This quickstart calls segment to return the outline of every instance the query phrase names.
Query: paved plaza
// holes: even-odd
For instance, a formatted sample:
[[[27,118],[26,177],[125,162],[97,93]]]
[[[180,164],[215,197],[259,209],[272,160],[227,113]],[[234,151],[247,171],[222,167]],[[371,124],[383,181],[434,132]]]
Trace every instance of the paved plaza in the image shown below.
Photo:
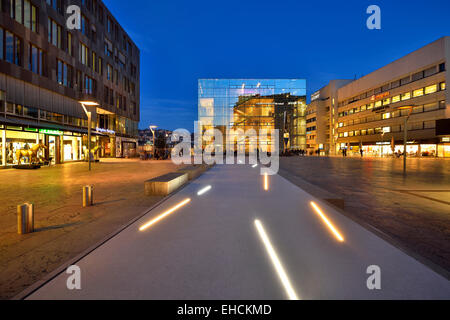
[[[0,275],[0,299],[10,298],[69,260],[137,217],[163,198],[157,197],[145,197],[144,192],[144,181],[177,169],[171,161],[142,161],[136,160],[106,159],[94,165],[91,174],[86,163],[73,163],[32,171],[0,170],[0,203]],[[35,224],[37,232],[23,236],[17,235],[16,205],[28,202],[35,204]],[[82,189],[83,185],[94,185],[95,207],[82,209]]]
[[[69,290],[67,286],[68,274],[64,271],[33,291],[28,299],[209,299],[262,299],[449,299],[450,285],[446,279],[418,261],[346,217],[325,203],[315,198],[280,176],[262,177],[259,169],[248,165],[218,165],[165,201],[114,237],[74,263],[80,268],[81,290]],[[380,270],[379,290],[375,290],[367,272],[375,267]]]
[[[296,176],[300,177],[310,183],[333,193],[345,199],[345,212],[357,220],[370,225],[397,241],[399,245],[415,253],[440,266],[446,271],[450,272],[450,159],[408,159],[407,166],[408,173],[406,178],[403,174],[403,159],[358,158],[322,157],[293,157],[280,159],[283,175],[289,178]]]

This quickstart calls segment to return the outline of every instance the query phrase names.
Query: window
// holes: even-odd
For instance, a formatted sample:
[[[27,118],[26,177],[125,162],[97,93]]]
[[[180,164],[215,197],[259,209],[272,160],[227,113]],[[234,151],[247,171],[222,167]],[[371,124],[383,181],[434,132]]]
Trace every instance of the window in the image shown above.
[[[417,73],[416,73],[412,75],[412,81],[416,81],[421,79],[424,78],[424,72],[422,71]]]
[[[4,59],[4,29],[0,27],[0,59]]]
[[[434,93],[438,91],[438,86],[436,85],[431,85],[433,86],[429,86],[425,88],[425,94],[430,94]]]
[[[105,39],[105,55],[109,57],[112,57],[113,53],[113,47],[112,42],[107,39]]]
[[[422,88],[420,89],[414,90],[413,93],[413,97],[419,97],[424,95],[424,89]]]
[[[20,38],[8,31],[6,31],[4,35],[5,59],[6,61],[20,66],[22,65],[21,56],[21,47],[22,43]]]
[[[69,55],[73,56],[73,45],[72,34],[69,32],[67,32],[67,51],[69,54]]]
[[[82,14],[81,21],[81,30],[82,34],[87,35],[85,36],[89,37],[89,20],[83,15]]]
[[[439,108],[439,104],[436,102],[434,103],[424,105],[424,112],[432,111],[440,109]]]
[[[445,82],[441,82],[440,85],[440,90],[442,91],[446,90],[446,83]]]
[[[424,71],[424,77],[428,77],[433,75],[437,73],[437,69],[435,65],[434,67],[432,67]]]
[[[411,93],[409,92],[402,94],[401,99],[402,101],[409,100],[411,97]]]
[[[95,91],[96,87],[96,85],[95,80],[90,77],[85,75],[84,82],[84,90],[86,94],[93,95]]]
[[[384,120],[389,119],[391,118],[391,114],[389,113],[384,113],[382,116],[383,121]]]
[[[113,69],[111,65],[109,64],[107,64],[107,80],[112,80],[113,73]]]
[[[446,71],[446,67],[445,63],[443,63],[439,65],[439,72],[443,72]]]
[[[44,61],[45,59],[43,50],[37,47],[32,44],[30,44],[29,65],[29,70],[35,73],[40,75],[44,75]]]
[[[61,0],[46,0],[46,3],[54,9],[59,13],[61,14],[63,13]]]
[[[401,96],[399,95],[392,97],[392,103],[396,103],[400,101],[401,100]]]
[[[410,77],[406,77],[400,80],[400,82],[401,86],[405,85],[409,83],[410,83]]]
[[[391,101],[391,99],[389,98],[383,100],[383,105],[389,105]]]
[[[72,79],[73,77],[73,68],[69,65],[62,61],[58,59],[57,60],[57,81],[58,83],[67,87],[73,87]]]
[[[87,46],[80,42],[79,53],[79,59],[81,63],[87,66],[88,66],[89,62],[89,51]]]
[[[396,88],[400,86],[400,80],[396,80],[398,81],[395,81],[391,83],[391,87],[392,89]]]
[[[62,30],[61,26],[56,23],[55,21],[50,18],[48,20],[48,42],[61,49],[62,47]]]

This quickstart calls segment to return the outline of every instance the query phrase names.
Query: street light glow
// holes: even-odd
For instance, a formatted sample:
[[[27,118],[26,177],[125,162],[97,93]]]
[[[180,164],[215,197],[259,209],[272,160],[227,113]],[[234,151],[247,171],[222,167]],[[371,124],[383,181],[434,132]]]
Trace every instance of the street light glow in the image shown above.
[[[314,208],[317,213],[325,223],[335,236],[340,242],[344,242],[344,238],[342,236],[337,230],[334,226],[325,215],[317,205],[315,202],[311,202],[312,207]]]
[[[197,194],[199,196],[203,195],[204,194],[213,188],[211,187],[213,186],[208,186],[200,190]]]
[[[174,212],[180,208],[184,206],[190,202],[192,200],[189,198],[183,201],[162,214],[158,216],[144,225],[140,227],[139,231],[143,231],[147,229],[158,222]]]
[[[267,191],[269,190],[269,187],[268,174],[266,174],[268,173],[264,174],[264,190]]]
[[[282,283],[290,300],[299,300],[298,296],[292,286],[288,277],[280,260],[279,259],[277,254],[271,243],[269,238],[260,220],[255,220],[255,225],[261,239],[276,271],[278,276]]]

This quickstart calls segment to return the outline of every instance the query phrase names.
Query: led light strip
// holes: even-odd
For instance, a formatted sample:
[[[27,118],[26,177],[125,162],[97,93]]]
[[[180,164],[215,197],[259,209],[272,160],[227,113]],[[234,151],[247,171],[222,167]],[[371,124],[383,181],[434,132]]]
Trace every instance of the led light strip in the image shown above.
[[[267,172],[264,176],[264,190],[267,191],[269,190],[269,184]]]
[[[184,206],[192,200],[189,198],[188,198],[174,207],[165,212],[152,220],[146,224],[140,227],[139,231],[143,231],[147,229],[153,225],[166,217],[174,212],[180,208]]]
[[[311,202],[312,207],[314,208],[317,213],[325,223],[335,236],[340,242],[344,242],[344,238],[343,237],[337,230],[334,226],[325,215],[317,205],[315,202]]]
[[[204,194],[213,188],[211,187],[213,186],[208,186],[200,190],[197,194],[199,196],[203,195]]]
[[[287,275],[267,235],[262,224],[260,220],[255,220],[255,225],[261,239],[271,260],[274,267],[283,285],[290,300],[299,300],[298,296],[293,288]]]

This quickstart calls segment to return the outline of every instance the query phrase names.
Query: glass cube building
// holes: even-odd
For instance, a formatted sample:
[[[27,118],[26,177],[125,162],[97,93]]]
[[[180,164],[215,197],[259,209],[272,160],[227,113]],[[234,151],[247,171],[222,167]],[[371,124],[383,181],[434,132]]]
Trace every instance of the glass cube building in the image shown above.
[[[249,140],[227,135],[228,129],[233,130],[241,129],[245,132],[250,129],[254,129],[258,135],[262,129],[270,130],[278,129],[280,137],[279,148],[280,152],[291,149],[306,149],[306,80],[300,79],[199,79],[198,84],[198,118],[202,125],[203,132],[209,129],[219,129],[224,137],[223,148],[228,140],[233,142],[238,151],[249,151]],[[270,135],[267,139],[258,141],[259,150],[265,152],[272,152],[273,145]]]

